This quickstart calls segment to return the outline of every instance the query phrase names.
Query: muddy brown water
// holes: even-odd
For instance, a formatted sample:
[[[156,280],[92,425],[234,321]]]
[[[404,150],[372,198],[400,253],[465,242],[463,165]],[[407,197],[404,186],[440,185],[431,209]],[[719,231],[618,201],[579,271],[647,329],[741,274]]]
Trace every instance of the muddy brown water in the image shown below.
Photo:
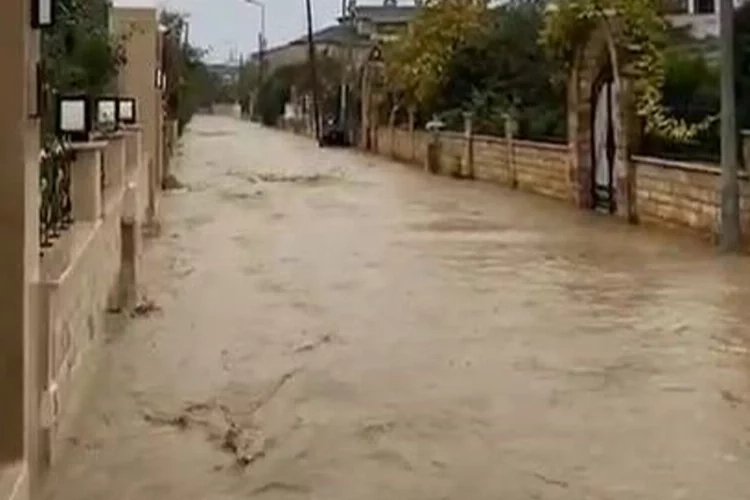
[[[47,481],[46,500],[326,499],[354,500],[677,499],[750,499],[750,260],[717,258],[713,250],[689,237],[632,227],[552,201],[490,185],[432,177],[385,160],[341,150],[320,150],[307,140],[221,117],[196,118],[185,139],[176,173],[187,189],[169,193],[163,202],[162,236],[148,242],[143,267],[146,294],[157,305],[110,334],[80,415],[64,440],[63,456]]]

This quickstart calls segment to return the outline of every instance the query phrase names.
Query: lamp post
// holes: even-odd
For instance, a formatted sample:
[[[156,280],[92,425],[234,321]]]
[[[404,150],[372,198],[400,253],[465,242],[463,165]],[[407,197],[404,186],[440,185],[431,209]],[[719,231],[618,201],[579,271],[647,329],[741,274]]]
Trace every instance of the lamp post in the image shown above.
[[[735,108],[736,104],[735,92],[734,47],[734,7],[733,0],[722,0],[719,6],[720,26],[721,93],[721,189],[720,193],[721,205],[720,250],[724,252],[737,252],[740,248],[741,238],[739,204],[738,166],[737,136]]]
[[[307,36],[310,72],[311,77],[313,106],[314,130],[316,140],[320,143],[321,138],[320,127],[317,74],[316,63],[316,51],[314,43],[313,34],[312,11],[311,0],[305,0],[306,5],[307,23]]]

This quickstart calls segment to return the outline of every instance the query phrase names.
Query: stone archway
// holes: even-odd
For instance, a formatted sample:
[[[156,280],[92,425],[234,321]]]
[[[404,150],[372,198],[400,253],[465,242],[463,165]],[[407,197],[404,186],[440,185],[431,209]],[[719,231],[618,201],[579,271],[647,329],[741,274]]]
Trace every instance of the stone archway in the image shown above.
[[[632,163],[630,159],[636,140],[637,125],[634,113],[631,82],[627,75],[623,72],[618,51],[613,41],[616,35],[612,24],[603,21],[591,31],[585,41],[578,48],[568,84],[568,131],[571,150],[570,179],[576,202],[580,207],[587,209],[601,209],[628,219],[632,222],[636,222],[635,197],[635,177]],[[602,119],[606,120],[602,130],[597,124]]]

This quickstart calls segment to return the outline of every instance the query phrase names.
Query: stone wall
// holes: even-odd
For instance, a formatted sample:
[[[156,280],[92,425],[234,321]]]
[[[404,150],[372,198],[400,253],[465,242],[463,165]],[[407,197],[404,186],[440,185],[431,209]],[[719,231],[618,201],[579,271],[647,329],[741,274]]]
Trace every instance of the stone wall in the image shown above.
[[[563,200],[572,200],[572,190],[569,180],[569,157],[568,146],[549,143],[514,140],[511,150],[512,161],[515,171],[515,177],[519,189]]]
[[[510,164],[506,142],[504,138],[485,136],[478,136],[474,138],[474,172],[475,178],[505,185],[512,185]]]
[[[439,137],[440,149],[439,170],[440,174],[459,176],[462,168],[471,162],[475,179],[493,182],[509,186],[515,186],[525,191],[541,194],[568,201],[572,196],[568,180],[569,155],[567,146],[547,143],[516,140],[511,140],[510,147],[506,138],[487,136],[472,136],[473,157],[471,161],[467,158],[467,138],[464,133],[452,132],[440,132]],[[400,129],[392,130],[384,127],[378,130],[379,152],[395,159],[424,165],[427,146],[431,136],[426,131],[415,131],[413,139],[408,130]],[[412,140],[415,146],[412,151]]]
[[[716,165],[698,165],[655,158],[633,157],[636,170],[636,212],[640,221],[648,223],[688,228],[712,239],[718,234],[720,214],[719,210],[720,170]],[[746,173],[742,172],[740,176],[740,200],[743,234],[750,234],[750,182]]]
[[[458,175],[459,166],[471,162],[469,170],[474,179],[495,183],[577,204],[579,185],[573,178],[571,150],[567,144],[556,144],[478,135],[472,137],[472,151],[470,160],[467,153],[467,138],[463,133],[441,132],[439,136],[440,151],[438,172],[444,175]],[[719,230],[719,168],[715,165],[700,165],[636,156],[631,158],[635,171],[635,193],[634,198],[636,221],[664,226],[687,228],[713,239]],[[379,153],[401,161],[424,166],[430,134],[421,130],[410,134],[408,130],[383,127],[378,130]],[[741,210],[743,234],[750,235],[750,179],[746,172],[740,172]]]

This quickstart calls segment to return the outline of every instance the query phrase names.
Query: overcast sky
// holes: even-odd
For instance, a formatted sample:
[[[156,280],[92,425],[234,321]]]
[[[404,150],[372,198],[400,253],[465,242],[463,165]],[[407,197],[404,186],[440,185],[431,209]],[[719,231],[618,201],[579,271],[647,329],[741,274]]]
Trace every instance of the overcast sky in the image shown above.
[[[188,13],[190,22],[190,36],[193,43],[211,49],[210,60],[223,61],[227,59],[231,51],[248,54],[257,50],[257,39],[260,26],[260,8],[246,3],[242,0],[115,0],[115,5],[166,7]],[[306,26],[305,5],[304,0],[266,0],[266,35],[270,48],[305,34]],[[313,0],[314,27],[318,29],[334,23],[341,10],[341,0]],[[361,4],[370,3],[381,4],[383,0],[359,0]]]

